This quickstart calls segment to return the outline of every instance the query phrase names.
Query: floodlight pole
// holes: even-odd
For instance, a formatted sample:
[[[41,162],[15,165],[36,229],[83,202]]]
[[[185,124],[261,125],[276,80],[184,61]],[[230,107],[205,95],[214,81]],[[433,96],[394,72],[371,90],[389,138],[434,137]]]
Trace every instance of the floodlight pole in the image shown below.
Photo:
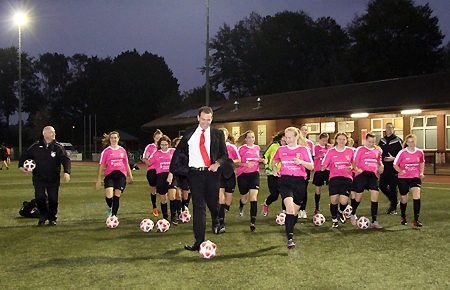
[[[19,24],[18,27],[18,71],[19,75],[18,84],[18,119],[19,125],[18,123],[19,129],[19,156],[23,155],[22,154],[22,93],[21,86],[22,82],[21,69],[21,24]]]
[[[209,60],[210,62],[209,55],[209,0],[206,0],[206,64],[205,69],[206,81],[205,85],[206,97],[206,106],[209,106],[209,93],[210,89],[209,74]]]

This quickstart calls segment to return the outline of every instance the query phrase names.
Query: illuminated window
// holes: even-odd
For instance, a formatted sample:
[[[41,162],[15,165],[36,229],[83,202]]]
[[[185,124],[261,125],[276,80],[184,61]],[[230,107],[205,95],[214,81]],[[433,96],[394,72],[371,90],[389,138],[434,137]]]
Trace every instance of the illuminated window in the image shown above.
[[[417,142],[416,147],[423,149],[437,149],[437,116],[418,116],[416,117],[411,117],[411,132],[417,136]]]

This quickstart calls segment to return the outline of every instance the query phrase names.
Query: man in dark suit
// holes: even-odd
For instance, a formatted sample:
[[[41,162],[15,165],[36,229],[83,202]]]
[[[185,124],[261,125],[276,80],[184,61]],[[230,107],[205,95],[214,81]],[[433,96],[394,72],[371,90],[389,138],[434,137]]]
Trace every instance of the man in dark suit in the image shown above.
[[[169,171],[175,175],[187,175],[188,182],[191,193],[193,206],[193,226],[195,241],[193,245],[186,245],[184,249],[192,251],[198,251],[201,244],[205,239],[206,221],[206,207],[207,205],[211,214],[213,232],[218,235],[218,196],[220,184],[219,181],[220,172],[226,176],[232,166],[228,166],[228,155],[223,132],[210,126],[213,118],[213,110],[209,107],[205,106],[200,108],[197,116],[199,124],[186,130],[172,158]]]

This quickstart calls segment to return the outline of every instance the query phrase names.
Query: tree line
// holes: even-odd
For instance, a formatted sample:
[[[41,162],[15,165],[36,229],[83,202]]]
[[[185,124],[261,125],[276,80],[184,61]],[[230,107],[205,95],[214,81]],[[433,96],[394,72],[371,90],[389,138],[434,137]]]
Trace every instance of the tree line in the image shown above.
[[[344,28],[331,17],[321,17],[314,20],[304,11],[286,11],[263,17],[254,12],[232,26],[225,23],[211,40],[211,101],[277,93],[376,80],[449,71],[450,65],[450,42],[445,46],[441,43],[445,37],[439,27],[439,21],[428,4],[416,6],[413,0],[371,0],[364,14],[355,16]],[[98,135],[119,128],[135,136],[150,139],[139,128],[143,124],[189,104],[203,104],[205,99],[205,87],[199,87],[180,93],[178,81],[162,57],[148,52],[140,53],[133,49],[114,57],[101,58],[77,53],[70,57],[57,53],[46,53],[34,58],[22,51],[22,110],[29,115],[24,131],[24,141],[38,138],[44,125],[51,124],[56,128],[59,140],[71,140],[80,145],[83,141],[84,116],[96,115]],[[10,129],[10,117],[18,111],[18,59],[16,47],[0,48],[0,139],[14,145],[18,139],[17,132]]]

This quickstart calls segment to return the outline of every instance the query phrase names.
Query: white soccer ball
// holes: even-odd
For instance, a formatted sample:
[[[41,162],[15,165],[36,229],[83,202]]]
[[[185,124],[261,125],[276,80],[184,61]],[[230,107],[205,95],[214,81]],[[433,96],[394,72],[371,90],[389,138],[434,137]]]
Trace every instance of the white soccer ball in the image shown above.
[[[318,226],[322,226],[325,222],[325,218],[323,214],[317,213],[317,214],[313,216],[313,221],[314,225]]]
[[[352,213],[353,209],[350,205],[348,205],[343,212],[344,215],[347,219],[350,218]]]
[[[24,161],[23,166],[27,171],[31,172],[35,169],[36,165],[35,161],[31,159],[28,159]]]
[[[285,220],[286,214],[284,213],[279,213],[276,217],[276,223],[279,225],[283,225],[285,224]]]
[[[191,213],[190,215],[189,211],[184,211],[182,212],[181,212],[179,216],[179,221],[180,219],[181,223],[188,223],[191,219]]]
[[[364,230],[369,228],[371,223],[369,219],[363,216],[359,218],[357,222],[357,225],[359,228]]]
[[[157,230],[163,233],[169,230],[170,226],[170,222],[168,220],[164,219],[159,219],[156,224]]]
[[[140,226],[141,230],[144,232],[148,232],[152,231],[153,227],[154,229],[154,224],[152,220],[150,219],[145,219],[141,221]]]
[[[206,241],[205,241],[200,245],[199,252],[202,257],[206,259],[210,259],[214,257],[215,257],[217,248],[216,244],[208,240]]]
[[[119,219],[115,216],[109,216],[106,220],[106,225],[110,228],[116,228],[119,224]]]

